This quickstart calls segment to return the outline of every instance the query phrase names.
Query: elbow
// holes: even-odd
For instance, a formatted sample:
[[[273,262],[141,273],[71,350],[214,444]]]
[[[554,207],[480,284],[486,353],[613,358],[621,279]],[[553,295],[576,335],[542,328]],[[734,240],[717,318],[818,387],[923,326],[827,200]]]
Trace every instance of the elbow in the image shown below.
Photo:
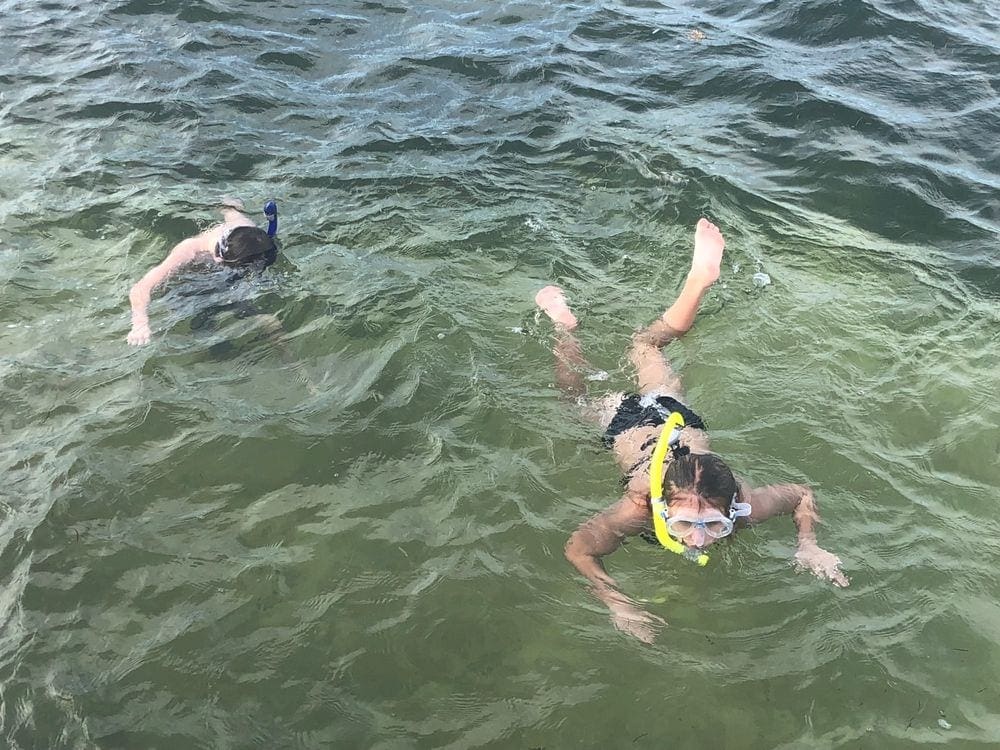
[[[818,508],[813,491],[809,486],[803,485],[796,485],[796,493],[798,498],[792,511],[793,518],[799,526],[800,530],[804,529],[811,530],[815,523],[819,522],[819,513]]]
[[[592,553],[585,548],[580,538],[579,532],[575,532],[567,541],[564,547],[564,556],[571,565],[578,570],[582,571],[587,567],[586,562],[593,557]]]
[[[575,566],[577,566],[577,561],[580,559],[581,555],[579,548],[578,534],[575,533],[569,537],[564,546],[564,555],[567,560],[568,561]]]
[[[814,492],[810,486],[806,485],[798,485],[797,487],[800,500],[799,501],[800,506],[804,505],[809,507],[816,508],[817,505]]]
[[[575,565],[575,561],[578,556],[575,543],[575,534],[569,538],[564,546],[564,556],[570,563]]]

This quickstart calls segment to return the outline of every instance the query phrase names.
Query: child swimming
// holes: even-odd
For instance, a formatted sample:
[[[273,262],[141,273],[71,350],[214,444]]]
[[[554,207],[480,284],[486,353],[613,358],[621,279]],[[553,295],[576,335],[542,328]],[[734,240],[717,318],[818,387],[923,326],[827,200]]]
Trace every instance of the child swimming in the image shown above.
[[[686,405],[681,382],[664,357],[661,349],[691,329],[703,296],[718,278],[725,242],[718,228],[702,217],[696,226],[691,267],[680,295],[659,319],[634,335],[629,356],[637,371],[637,394],[616,393],[590,404],[581,400],[586,390],[580,369],[586,365],[573,330],[579,325],[560,288],[548,285],[536,294],[536,303],[554,323],[556,331],[555,357],[557,385],[580,403],[604,431],[604,439],[624,473],[624,494],[617,502],[580,524],[565,546],[566,559],[590,582],[592,592],[608,607],[615,627],[645,642],[652,642],[662,621],[620,591],[602,561],[629,537],[636,536],[705,564],[707,547],[741,529],[781,514],[790,514],[799,533],[795,564],[843,588],[850,582],[840,569],[840,558],[817,545],[815,530],[819,516],[814,492],[807,485],[781,484],[753,487],[733,474],[726,462],[710,450],[707,429],[701,417]]]
[[[150,342],[151,332],[147,311],[153,290],[181,268],[197,262],[208,262],[233,267],[258,265],[263,269],[275,262],[278,248],[275,239],[277,228],[277,205],[272,199],[263,207],[270,224],[267,231],[260,229],[243,211],[242,202],[230,200],[221,209],[224,222],[196,236],[183,240],[176,245],[162,262],[146,273],[132,288],[129,295],[131,307],[132,327],[126,339],[130,345],[139,346]]]

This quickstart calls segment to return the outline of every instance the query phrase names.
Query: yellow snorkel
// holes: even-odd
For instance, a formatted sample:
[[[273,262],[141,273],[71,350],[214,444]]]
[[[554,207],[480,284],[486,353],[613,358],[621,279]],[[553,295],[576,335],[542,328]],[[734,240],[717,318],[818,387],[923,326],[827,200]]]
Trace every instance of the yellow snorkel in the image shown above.
[[[709,561],[708,555],[690,550],[671,536],[667,528],[666,517],[667,506],[663,499],[663,466],[667,452],[679,439],[680,433],[685,424],[683,416],[677,412],[672,412],[666,420],[651,458],[650,469],[650,497],[654,531],[657,539],[664,548],[681,555],[695,562],[700,566],[705,566]]]

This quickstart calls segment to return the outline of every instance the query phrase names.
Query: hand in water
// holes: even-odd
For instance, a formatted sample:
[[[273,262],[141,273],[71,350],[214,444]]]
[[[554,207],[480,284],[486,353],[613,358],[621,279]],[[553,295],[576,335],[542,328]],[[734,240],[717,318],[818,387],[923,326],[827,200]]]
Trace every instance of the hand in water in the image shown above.
[[[838,556],[815,545],[800,547],[795,556],[796,566],[800,569],[808,570],[821,579],[828,579],[835,585],[841,587],[849,587],[849,580],[840,569],[841,561]]]
[[[632,605],[619,604],[612,607],[612,621],[617,629],[636,638],[646,644],[652,644],[659,629],[666,625],[665,621],[661,618]]]
[[[151,335],[151,331],[148,324],[142,324],[140,325],[134,325],[127,337],[127,343],[133,346],[138,346],[146,344],[149,342]]]

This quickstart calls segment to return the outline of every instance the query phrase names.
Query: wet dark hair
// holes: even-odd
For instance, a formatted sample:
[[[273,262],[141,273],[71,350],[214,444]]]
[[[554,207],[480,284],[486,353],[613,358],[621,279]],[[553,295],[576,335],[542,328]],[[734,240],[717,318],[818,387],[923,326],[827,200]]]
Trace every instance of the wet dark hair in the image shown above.
[[[705,454],[688,453],[675,459],[668,464],[665,477],[669,487],[697,494],[707,504],[716,508],[726,515],[730,512],[731,504],[738,487],[735,477],[727,464],[717,455],[709,453]]]
[[[228,266],[243,266],[262,261],[262,269],[275,262],[277,255],[277,246],[275,240],[259,227],[240,226],[231,230],[224,242],[224,247],[220,244],[220,257],[223,263]]]

